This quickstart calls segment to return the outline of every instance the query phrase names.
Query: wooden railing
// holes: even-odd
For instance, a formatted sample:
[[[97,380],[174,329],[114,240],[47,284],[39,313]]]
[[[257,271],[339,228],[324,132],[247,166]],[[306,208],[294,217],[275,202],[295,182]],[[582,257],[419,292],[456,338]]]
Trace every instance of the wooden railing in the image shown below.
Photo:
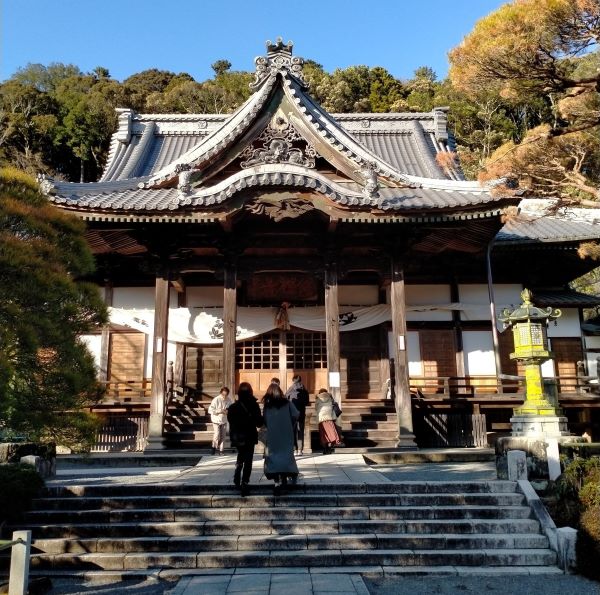
[[[441,396],[451,398],[475,398],[483,396],[504,395],[525,395],[525,379],[521,376],[511,376],[505,375],[501,377],[491,376],[452,377],[410,377],[410,390],[419,398],[426,398],[436,396]],[[565,376],[545,378],[548,392],[556,391],[559,395],[597,395],[600,399],[600,386],[596,377],[575,375]]]
[[[410,376],[410,390],[419,397],[427,398],[427,396],[440,395],[447,397],[475,397],[481,394],[518,393],[524,393],[524,380],[518,377],[500,378],[493,376],[447,377],[420,377]]]
[[[109,414],[104,417],[102,425],[98,431],[92,452],[124,452],[129,451],[136,452],[143,451],[146,445],[148,436],[148,416],[143,414],[137,415],[125,415]]]
[[[144,379],[140,381],[110,381],[102,383],[105,387],[104,399],[107,400],[113,399],[120,400],[145,399],[149,399],[151,392],[151,379]]]

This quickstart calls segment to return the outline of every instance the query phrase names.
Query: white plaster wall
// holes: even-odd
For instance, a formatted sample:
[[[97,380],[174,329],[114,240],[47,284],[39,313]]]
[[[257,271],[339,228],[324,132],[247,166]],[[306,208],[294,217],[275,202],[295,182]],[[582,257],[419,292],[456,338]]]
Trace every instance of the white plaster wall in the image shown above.
[[[417,331],[410,331],[407,333],[408,361],[408,366],[409,376],[423,376],[423,364],[421,358],[419,335]]]
[[[154,287],[115,287],[113,290],[113,297],[112,306],[118,308],[145,309],[150,309],[154,310],[155,292]]]
[[[461,320],[490,320],[491,315],[488,288],[487,284],[459,284],[459,301],[464,304],[471,307],[461,311]],[[520,294],[522,290],[522,285],[518,284],[494,284],[494,298],[496,309],[496,317],[501,313],[504,308],[511,307],[515,307],[521,303]],[[502,324],[498,322],[498,328],[502,328]]]
[[[437,285],[431,284],[429,285],[405,285],[406,305],[415,305],[450,304],[450,285]],[[408,321],[448,321],[452,320],[452,312],[448,310],[434,310],[436,311],[418,312],[407,312],[406,317]]]
[[[463,331],[463,345],[465,360],[465,371],[467,375],[495,375],[496,371],[493,344],[492,331]]]
[[[555,373],[554,360],[548,360],[542,364],[541,368],[542,376],[545,377],[554,377]]]
[[[599,361],[600,357],[600,351],[587,351],[593,349],[600,350],[600,336],[586,336],[584,339],[584,344],[586,363],[588,375],[598,377],[600,376],[600,365]]]
[[[188,307],[223,307],[223,298],[224,292],[223,287],[217,286],[211,286],[207,287],[186,287],[186,298]]]
[[[115,287],[113,290],[113,300],[112,305],[117,308],[146,309],[154,311],[155,291],[155,287]],[[144,373],[146,378],[150,378],[152,374],[152,356],[153,334],[147,336],[144,361]],[[169,297],[169,303],[172,308],[177,307],[177,293],[175,289],[171,287]],[[171,348],[173,353],[172,358],[174,362],[175,344],[168,344],[167,349],[167,357],[172,357],[169,355]]]
[[[581,337],[582,332],[581,331],[578,308],[565,308],[561,309],[562,315],[555,321],[550,321],[548,328],[548,337]]]
[[[338,301],[339,305],[348,306],[368,306],[377,305],[379,302],[379,288],[375,285],[340,285],[338,288]]]
[[[84,345],[88,348],[94,359],[94,362],[97,373],[100,369],[101,349],[101,334],[91,334],[89,335],[81,335],[79,338]]]
[[[409,376],[414,377],[418,377],[423,376],[423,365],[421,359],[419,335],[418,331],[407,331],[407,350],[408,368]],[[388,351],[391,359],[395,352],[394,338],[393,334],[390,330],[388,333]]]

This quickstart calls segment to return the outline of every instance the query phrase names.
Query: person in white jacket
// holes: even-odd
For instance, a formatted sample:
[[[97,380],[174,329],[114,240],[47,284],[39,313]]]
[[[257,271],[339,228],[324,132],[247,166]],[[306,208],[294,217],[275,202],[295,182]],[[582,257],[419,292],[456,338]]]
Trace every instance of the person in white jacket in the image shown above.
[[[213,399],[208,409],[213,427],[212,454],[216,454],[217,450],[222,456],[224,453],[224,443],[226,435],[227,421],[227,411],[229,407],[234,402],[229,395],[230,392],[228,387],[222,387],[218,396]]]
[[[323,448],[323,455],[333,453],[335,446],[343,446],[335,422],[338,417],[334,410],[334,400],[332,396],[326,389],[322,388],[317,394],[315,403],[316,415],[318,423],[320,441]]]

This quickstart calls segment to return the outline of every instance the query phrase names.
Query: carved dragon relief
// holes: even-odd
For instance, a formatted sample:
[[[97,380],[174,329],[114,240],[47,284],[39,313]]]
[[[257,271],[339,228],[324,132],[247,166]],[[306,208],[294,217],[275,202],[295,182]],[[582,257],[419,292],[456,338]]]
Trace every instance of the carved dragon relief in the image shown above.
[[[277,222],[287,218],[293,219],[298,217],[309,211],[313,210],[314,206],[309,202],[300,199],[292,200],[278,199],[258,198],[245,206],[246,210],[255,215],[266,215]]]
[[[241,154],[242,160],[240,164],[243,169],[263,164],[288,163],[314,169],[317,153],[314,147],[305,141],[289,121],[280,115],[276,115],[258,137],[256,145],[248,146]]]

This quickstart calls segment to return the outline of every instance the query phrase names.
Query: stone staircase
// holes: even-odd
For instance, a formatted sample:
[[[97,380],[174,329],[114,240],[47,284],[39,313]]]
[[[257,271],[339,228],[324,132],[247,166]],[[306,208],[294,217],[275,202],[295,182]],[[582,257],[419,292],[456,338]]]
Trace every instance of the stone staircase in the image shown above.
[[[394,404],[391,400],[357,399],[348,399],[343,403],[342,430],[344,443],[349,447],[364,448],[393,448],[396,444],[396,437],[398,433],[397,420]],[[209,402],[174,400],[169,405],[165,419],[165,445],[170,448],[210,448],[212,437],[212,427],[208,413]],[[311,437],[312,448],[316,450],[320,449],[318,432],[316,424],[313,418]],[[314,403],[309,406],[314,409]]]
[[[33,530],[32,570],[60,575],[80,571],[149,571],[153,569],[213,569],[237,567],[271,568],[278,567],[343,567],[345,572],[364,572],[366,567],[392,570],[407,567],[535,567],[552,571],[557,559],[514,481],[485,482],[416,482],[365,484],[300,484],[276,499],[268,486],[255,486],[250,496],[242,499],[231,486],[178,484],[73,486],[49,488],[18,528]]]

